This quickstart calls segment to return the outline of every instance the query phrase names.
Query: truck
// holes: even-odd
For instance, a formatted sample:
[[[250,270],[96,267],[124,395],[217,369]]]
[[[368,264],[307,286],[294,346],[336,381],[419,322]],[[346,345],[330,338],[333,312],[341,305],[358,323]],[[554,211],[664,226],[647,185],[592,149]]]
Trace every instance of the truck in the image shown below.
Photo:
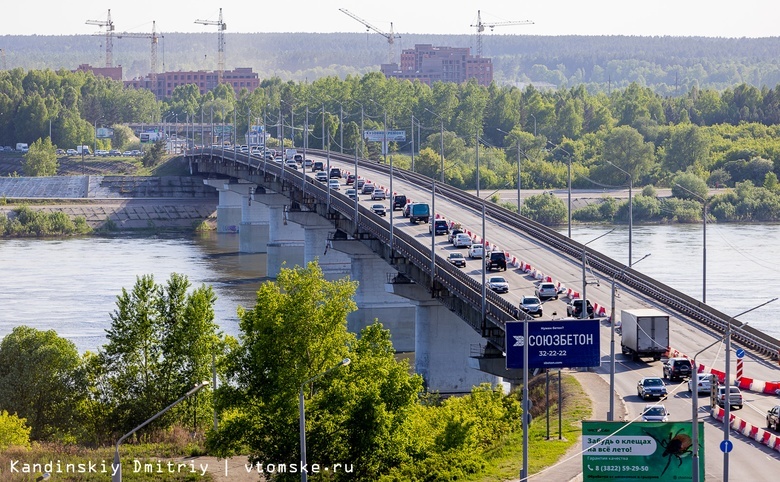
[[[425,223],[429,223],[430,213],[430,206],[426,203],[415,203],[411,205],[410,210],[409,218],[411,223],[417,223],[421,221]]]
[[[16,146],[16,151],[19,152],[26,153],[29,151],[29,147],[27,143],[17,143]]]
[[[642,357],[651,357],[655,360],[660,360],[662,354],[666,352],[670,346],[669,333],[669,315],[657,309],[632,309],[621,311],[621,328],[622,336],[621,347],[623,355],[631,355],[633,360],[637,361]]]
[[[84,155],[90,155],[91,153],[90,147],[87,145],[78,145],[77,147],[76,145],[76,150],[77,154]]]

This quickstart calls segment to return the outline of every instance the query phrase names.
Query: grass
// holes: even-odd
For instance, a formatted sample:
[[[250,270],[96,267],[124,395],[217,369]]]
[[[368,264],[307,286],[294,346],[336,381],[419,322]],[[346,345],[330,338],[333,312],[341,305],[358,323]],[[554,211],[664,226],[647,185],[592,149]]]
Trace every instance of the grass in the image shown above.
[[[532,413],[533,419],[529,432],[529,473],[534,474],[553,465],[560,460],[570,447],[576,444],[581,433],[581,421],[591,418],[591,407],[589,399],[576,378],[570,375],[563,375],[562,380],[563,405],[562,422],[562,440],[558,440],[557,421],[558,417],[557,378],[551,376],[550,393],[551,402],[550,413],[550,440],[545,439],[547,435],[545,397],[545,376],[541,375],[534,378],[529,384],[529,397],[533,403]],[[469,479],[475,482],[493,482],[518,479],[522,463],[522,431],[513,434],[503,444],[487,454],[488,469],[477,476]]]

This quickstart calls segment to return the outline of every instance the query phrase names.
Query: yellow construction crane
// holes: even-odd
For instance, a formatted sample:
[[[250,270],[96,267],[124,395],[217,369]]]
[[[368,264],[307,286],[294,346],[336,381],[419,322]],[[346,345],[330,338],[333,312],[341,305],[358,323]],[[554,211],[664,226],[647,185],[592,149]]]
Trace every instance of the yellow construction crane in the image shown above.
[[[339,10],[364,25],[368,31],[369,29],[383,36],[387,39],[389,52],[388,59],[389,63],[395,63],[395,58],[394,39],[402,37],[393,33],[393,22],[390,23],[390,33],[385,33],[365,20],[357,16],[346,9],[340,8]]]
[[[111,19],[110,9],[108,9],[107,19],[106,21],[94,20],[87,20],[85,23],[89,25],[96,25],[102,27],[106,27],[105,35],[106,57],[105,67],[109,68],[113,66],[113,45],[114,25]]]
[[[225,42],[224,33],[226,29],[226,25],[223,21],[222,8],[219,8],[219,17],[218,21],[200,20],[196,20],[195,23],[206,25],[216,25],[218,28],[218,83],[222,83],[225,64]]]
[[[469,25],[472,27],[476,27],[477,31],[477,57],[482,57],[482,34],[487,26],[492,32],[494,28],[498,26],[523,25],[530,25],[535,23],[529,20],[519,21],[510,21],[486,23],[483,23],[481,19],[481,11],[478,9],[477,25]]]
[[[158,36],[156,32],[156,22],[152,21],[152,33],[143,33],[123,32],[114,34],[118,38],[150,38],[151,40],[150,79],[151,77],[153,91],[157,94],[157,47],[159,40],[162,36]]]

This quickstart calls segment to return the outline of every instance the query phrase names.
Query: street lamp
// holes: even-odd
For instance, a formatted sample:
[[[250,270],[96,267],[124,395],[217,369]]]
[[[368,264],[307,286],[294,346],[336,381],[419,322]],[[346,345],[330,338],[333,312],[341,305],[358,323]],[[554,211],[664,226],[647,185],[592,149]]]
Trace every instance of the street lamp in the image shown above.
[[[571,194],[571,154],[566,150],[560,146],[549,141],[547,142],[554,147],[553,152],[555,149],[559,149],[567,155],[568,163],[568,222],[568,237],[571,238],[571,223],[572,217]]]
[[[536,138],[537,134],[537,123],[535,115],[529,112],[528,111],[528,115],[529,115],[533,118],[534,122],[534,135]]]
[[[615,229],[609,231],[598,236],[583,244],[582,255],[582,277],[583,287],[582,300],[583,304],[582,304],[580,316],[582,319],[586,319],[589,317],[587,307],[587,299],[586,292],[588,284],[598,284],[598,280],[595,282],[588,283],[586,276],[586,251],[585,246],[613,232]]]
[[[299,396],[299,416],[300,438],[300,445],[301,459],[300,463],[301,475],[301,482],[307,482],[307,472],[305,468],[307,464],[306,449],[305,420],[304,389],[306,385],[313,381],[342,366],[350,365],[351,360],[348,358],[344,358],[339,364],[306,380],[300,385]]]
[[[615,379],[615,333],[616,301],[616,279],[625,272],[628,267],[625,267],[612,277],[611,290],[611,305],[610,326],[611,330],[610,353],[610,399],[608,417],[608,421],[614,421],[614,401]],[[650,256],[650,252],[634,263],[635,264],[640,262]]]
[[[521,152],[526,159],[530,160],[527,154],[521,150],[519,139],[516,139],[517,155],[517,197],[518,215],[522,214],[521,213]],[[495,128],[499,131],[507,135],[511,135],[510,133],[503,130],[499,128]]]
[[[633,178],[631,174],[625,170],[608,160],[605,161],[628,176],[629,180],[629,239],[628,250],[629,268],[632,264],[632,227],[633,213],[632,215],[633,207],[633,197],[632,193],[633,183]]]
[[[703,240],[702,269],[702,303],[706,303],[706,232],[707,206],[709,201],[696,194],[678,183],[675,183],[675,185],[702,201],[703,209],[702,213],[703,223]]]
[[[113,473],[112,478],[112,482],[121,482],[122,476],[121,461],[119,455],[119,447],[122,442],[137,431],[156,419],[188,397],[196,393],[210,383],[207,381],[202,381],[177,400],[126,434],[119,439],[116,444],[114,458],[112,466]]]
[[[441,125],[441,133],[440,137],[441,141],[440,147],[441,165],[441,182],[444,183],[444,162],[443,147],[443,143],[444,121],[442,116],[426,108],[425,109],[426,111],[436,116],[440,119]]]
[[[105,118],[101,117],[99,117],[95,119],[93,128],[94,138],[94,151],[96,154],[97,150],[97,122],[100,120],[105,120]]]

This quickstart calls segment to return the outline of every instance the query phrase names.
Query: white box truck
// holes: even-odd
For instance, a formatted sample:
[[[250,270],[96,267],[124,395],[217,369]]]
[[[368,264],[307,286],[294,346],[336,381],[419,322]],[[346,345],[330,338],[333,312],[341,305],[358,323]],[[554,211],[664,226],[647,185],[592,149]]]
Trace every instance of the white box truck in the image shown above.
[[[651,357],[655,360],[660,360],[662,354],[668,350],[669,344],[669,315],[657,309],[633,309],[621,311],[621,321],[622,339],[621,343],[622,353],[626,355],[631,355],[633,360],[637,360],[641,357]]]
[[[27,153],[29,150],[28,144],[26,143],[17,143],[16,146],[16,151],[18,152]]]
[[[82,155],[90,155],[91,153],[90,147],[87,145],[77,145],[76,148],[77,154]]]

